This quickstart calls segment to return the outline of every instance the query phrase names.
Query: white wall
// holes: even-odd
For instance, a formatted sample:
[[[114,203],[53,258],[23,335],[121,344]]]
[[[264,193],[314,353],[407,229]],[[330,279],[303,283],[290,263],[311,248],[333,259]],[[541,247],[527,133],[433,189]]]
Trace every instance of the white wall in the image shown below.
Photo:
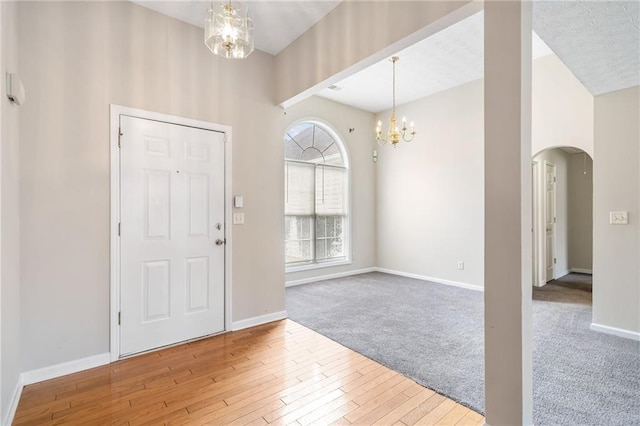
[[[568,248],[570,269],[588,272],[592,270],[593,252],[593,162],[587,153],[577,153],[569,155],[568,208],[568,217],[569,237]]]
[[[640,121],[640,86],[595,97],[595,136],[593,182],[594,203],[593,218],[594,228],[593,243],[593,323],[634,332],[640,338]],[[609,211],[629,211],[629,225],[609,225]]]
[[[418,133],[414,142],[407,144],[402,143],[395,150],[382,146],[377,167],[377,203],[378,267],[476,286],[483,286],[483,244],[484,232],[483,181],[484,129],[483,117],[484,101],[482,80],[478,80],[398,107],[398,116],[415,121]],[[532,154],[554,146],[576,146],[588,152],[593,152],[593,98],[554,54],[533,62],[532,79]],[[558,272],[569,270],[567,221],[559,227]],[[566,184],[567,180],[567,158],[563,163],[563,202],[560,214],[566,216],[567,212]],[[390,111],[376,115],[386,125]],[[464,270],[457,270],[458,260],[465,261]]]
[[[257,50],[245,61],[231,61],[216,57],[203,45],[202,30],[127,2],[22,2],[18,3],[19,63],[29,100],[20,113],[21,245],[22,298],[21,302],[23,371],[109,352],[109,104],[112,103],[233,126],[233,193],[244,195],[246,224],[233,228],[233,322],[284,310],[282,183],[284,122],[281,110],[274,106],[274,58]]]
[[[351,231],[352,264],[330,267],[301,272],[288,273],[285,278],[288,282],[325,275],[346,273],[350,271],[356,271],[376,266],[375,197],[375,185],[374,164],[372,160],[372,130],[375,126],[374,114],[363,111],[319,97],[314,96],[303,101],[286,110],[285,122],[287,126],[299,120],[310,118],[320,119],[334,127],[345,143],[349,154],[351,183],[351,209],[350,213]],[[353,133],[348,132],[350,128],[354,129]]]
[[[483,142],[483,81],[479,80],[403,105],[397,109],[397,115],[415,121],[417,134],[411,143],[402,142],[395,148],[388,146],[378,147],[379,157],[377,164],[377,203],[378,264],[381,268],[477,286],[483,286],[484,215]],[[377,116],[387,128],[389,111]],[[464,270],[457,270],[457,261],[465,261]]]
[[[567,152],[557,149],[548,149],[537,155],[533,158],[539,165],[538,187],[544,191],[545,171],[545,161],[556,166],[556,218],[555,241],[555,250],[556,264],[554,270],[554,278],[558,278],[569,273],[569,224],[570,220],[569,215],[569,166],[570,156]],[[540,218],[542,232],[538,235],[542,238],[538,241],[539,247],[545,243],[544,222],[544,213]],[[545,271],[545,259],[541,257],[542,271]],[[544,209],[544,198],[539,199],[542,209]]]
[[[559,59],[556,55],[550,55],[534,61],[532,79],[532,153],[536,154],[547,148],[566,146],[576,147],[586,152],[593,158],[593,97]]]
[[[20,223],[19,196],[19,165],[18,156],[19,150],[18,107],[10,103],[6,95],[6,87],[4,83],[5,72],[19,72],[18,63],[16,15],[17,5],[13,2],[0,2],[1,28],[0,41],[1,65],[0,104],[1,128],[0,153],[1,163],[0,190],[1,220],[0,224],[1,262],[0,269],[1,273],[0,280],[1,320],[2,328],[0,345],[1,349],[0,390],[0,424],[5,421],[18,380],[21,371],[20,358]]]

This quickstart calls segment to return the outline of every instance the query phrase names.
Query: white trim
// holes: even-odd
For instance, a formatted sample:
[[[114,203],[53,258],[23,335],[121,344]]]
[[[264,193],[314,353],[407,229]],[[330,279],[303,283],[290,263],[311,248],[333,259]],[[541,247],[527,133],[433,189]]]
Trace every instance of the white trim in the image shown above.
[[[600,332],[624,338],[630,339],[636,341],[640,341],[640,332],[637,332],[604,325],[593,323],[591,323],[590,329],[594,331]]]
[[[538,222],[539,208],[538,209],[539,201],[539,182],[538,178],[539,170],[539,162],[532,160],[532,224],[531,228],[532,232],[532,283],[534,286],[538,285],[539,277],[539,251],[538,253],[539,242],[537,237],[539,224]]]
[[[544,194],[545,188],[545,170],[541,170],[542,165],[538,160],[533,160],[534,168],[535,180],[532,185],[532,191],[533,195],[532,200],[535,210],[533,229],[533,233],[532,237],[535,242],[535,248],[536,252],[534,257],[535,263],[532,265],[536,272],[536,281],[532,284],[537,287],[542,287],[547,284],[546,275],[546,259],[545,255],[546,251],[545,230],[545,198]]]
[[[312,263],[303,265],[295,266],[291,266],[285,267],[285,274],[300,272],[304,271],[340,266],[353,264],[351,260],[345,259],[346,260],[331,261]]]
[[[110,361],[116,361],[119,357],[119,331],[118,316],[120,296],[119,280],[120,272],[120,256],[118,230],[117,230],[120,219],[120,190],[120,181],[119,174],[120,166],[118,142],[119,132],[119,108],[114,105],[110,105],[110,219]]]
[[[139,118],[192,127],[224,133],[225,137],[225,173],[225,240],[225,331],[229,331],[232,327],[232,305],[231,301],[232,277],[232,166],[232,128],[229,126],[122,106],[110,104],[110,179],[111,204],[110,221],[110,361],[117,361],[120,357],[120,327],[118,323],[118,313],[120,309],[120,290],[119,286],[120,268],[119,260],[120,254],[118,231],[118,224],[120,220],[120,173],[120,161],[118,141],[120,114]]]
[[[571,273],[572,272],[586,274],[591,274],[592,276],[593,272],[592,269],[578,268],[570,268]]]
[[[346,140],[340,131],[329,122],[321,118],[314,116],[307,116],[294,121],[286,127],[285,134],[294,127],[302,123],[312,123],[324,128],[336,141],[341,154],[346,171],[347,179],[346,187],[347,191],[346,209],[348,225],[343,230],[343,241],[345,252],[344,259],[333,262],[320,262],[306,265],[285,267],[285,273],[316,269],[326,267],[343,265],[352,263],[353,255],[352,232],[353,225],[352,202],[352,182],[351,155]]]
[[[557,230],[558,226],[557,221],[557,165],[547,160],[543,160],[543,167],[541,193],[543,202],[542,209],[543,214],[542,221],[543,226],[539,231],[542,237],[542,259],[544,259],[544,279],[546,283],[548,265],[545,263],[548,256],[547,252],[546,235],[546,213],[548,210],[547,201],[548,201],[546,192],[547,190],[546,184],[547,166],[553,167],[554,186],[553,189],[553,213],[554,217],[552,241],[552,248],[554,261],[552,264],[552,279],[556,279],[560,276],[557,272]]]
[[[280,311],[269,314],[267,314],[238,321],[232,323],[231,328],[232,331],[236,331],[280,320],[288,318],[287,311]]]
[[[13,422],[21,396],[23,389],[24,385],[22,375],[20,375],[17,380],[11,400],[4,420],[3,425],[11,425]]]
[[[223,126],[225,132],[224,163],[224,172],[225,186],[224,190],[225,208],[225,279],[225,302],[224,309],[225,313],[224,317],[225,331],[232,330],[232,272],[233,268],[232,259],[233,246],[232,229],[233,206],[232,181],[232,153],[233,149],[232,140],[232,130],[230,126]]]
[[[565,270],[561,271],[555,273],[554,279],[557,279],[569,274],[572,271],[568,269]]]
[[[471,290],[484,292],[484,287],[472,284],[465,283],[448,280],[409,273],[381,268],[375,268],[376,271],[389,274],[433,282],[441,284],[453,286]]]
[[[55,378],[74,373],[109,364],[111,357],[110,353],[104,353],[102,354],[96,355],[76,360],[50,366],[35,370],[25,372],[21,374],[21,381],[23,385],[27,385]]]
[[[291,287],[314,282],[356,275],[377,271],[377,267],[366,268],[357,270],[328,274],[308,278],[286,281],[285,282],[285,287]]]

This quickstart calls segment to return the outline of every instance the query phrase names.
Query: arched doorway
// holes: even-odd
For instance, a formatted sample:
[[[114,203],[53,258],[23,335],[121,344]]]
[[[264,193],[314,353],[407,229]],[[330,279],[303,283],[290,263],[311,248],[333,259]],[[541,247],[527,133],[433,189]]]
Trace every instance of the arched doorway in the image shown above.
[[[551,280],[559,278],[572,272],[587,274],[592,274],[593,244],[593,163],[590,155],[578,148],[570,147],[559,147],[546,149],[533,156],[532,163],[533,193],[533,286],[541,287]]]

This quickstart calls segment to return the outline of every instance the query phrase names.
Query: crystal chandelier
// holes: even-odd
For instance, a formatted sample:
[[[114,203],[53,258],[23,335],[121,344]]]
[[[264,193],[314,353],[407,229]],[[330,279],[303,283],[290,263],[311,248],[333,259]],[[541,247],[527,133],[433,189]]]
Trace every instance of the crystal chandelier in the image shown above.
[[[382,122],[378,121],[376,129],[376,139],[381,146],[389,142],[394,147],[399,143],[400,139],[404,140],[406,142],[411,142],[416,134],[413,121],[411,124],[411,131],[407,138],[407,131],[406,118],[403,117],[402,124],[402,129],[398,128],[395,112],[396,106],[396,92],[395,88],[396,84],[395,69],[396,63],[400,58],[397,56],[393,56],[391,60],[393,64],[393,104],[391,118],[390,116],[388,130],[386,136],[383,137]]]
[[[248,7],[241,3],[237,2],[232,5],[231,0],[227,2],[219,3],[212,2],[208,12],[208,16],[205,20],[205,45],[215,54],[227,58],[243,59],[250,55],[254,50],[253,29],[252,19],[248,15]]]

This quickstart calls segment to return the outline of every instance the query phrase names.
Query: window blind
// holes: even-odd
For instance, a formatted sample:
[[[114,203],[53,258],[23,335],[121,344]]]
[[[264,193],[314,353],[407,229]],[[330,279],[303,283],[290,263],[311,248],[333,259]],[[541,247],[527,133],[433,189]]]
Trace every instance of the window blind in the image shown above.
[[[302,163],[289,162],[285,162],[285,215],[314,215],[314,195],[315,173],[315,165]]]
[[[315,176],[315,209],[317,215],[346,215],[346,204],[345,200],[346,196],[346,170],[342,168],[328,167],[321,165],[317,165]]]

